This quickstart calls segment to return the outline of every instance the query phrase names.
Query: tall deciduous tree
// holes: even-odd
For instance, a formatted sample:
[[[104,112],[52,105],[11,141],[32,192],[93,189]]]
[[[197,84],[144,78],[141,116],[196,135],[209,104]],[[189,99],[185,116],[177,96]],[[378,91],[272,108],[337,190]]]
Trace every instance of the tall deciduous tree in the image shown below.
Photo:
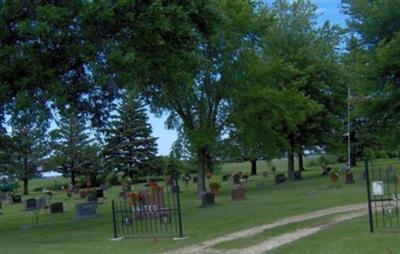
[[[50,132],[51,142],[51,146],[53,153],[51,157],[46,161],[46,169],[61,173],[65,176],[70,177],[72,185],[76,185],[76,177],[83,174],[88,173],[89,169],[95,164],[97,159],[96,152],[97,151],[92,148],[93,140],[89,135],[89,128],[87,125],[85,120],[81,114],[72,109],[68,109],[61,114],[60,122],[58,120],[58,127]]]
[[[104,149],[104,156],[106,165],[113,171],[123,172],[131,177],[136,176],[140,174],[145,175],[151,174],[155,169],[157,148],[156,139],[151,134],[151,127],[148,122],[148,118],[145,107],[138,97],[131,92],[124,97],[122,102],[114,119],[111,124],[111,129],[107,130],[106,145]]]
[[[315,146],[326,146],[327,138],[334,134],[335,126],[338,126],[337,117],[341,113],[344,105],[343,95],[346,90],[340,79],[340,70],[338,62],[338,53],[336,48],[340,40],[340,28],[325,23],[320,29],[316,25],[316,6],[306,0],[292,1],[276,0],[271,8],[276,20],[266,34],[266,42],[263,53],[265,61],[269,63],[266,74],[271,76],[277,86],[282,89],[286,89],[303,94],[311,103],[309,108],[303,106],[303,113],[299,113],[300,118],[294,128],[284,127],[284,133],[287,137],[289,146],[288,153],[288,173],[291,178],[294,171],[294,155],[297,151],[301,162],[303,150]],[[300,163],[300,170],[304,166]]]
[[[400,50],[400,2],[387,0],[366,1],[354,0],[344,0],[343,3],[344,12],[350,17],[347,21],[352,32],[356,34],[356,38],[358,38],[358,54],[362,53],[362,57],[356,59],[355,64],[364,67],[357,70],[357,75],[362,77],[362,82],[358,83],[357,88],[361,96],[368,96],[368,101],[361,106],[367,114],[366,116],[370,121],[369,125],[378,126],[379,131],[375,132],[376,136],[384,137],[384,142],[387,145],[398,146],[397,140],[400,136],[398,129],[400,121],[400,66],[399,62]]]

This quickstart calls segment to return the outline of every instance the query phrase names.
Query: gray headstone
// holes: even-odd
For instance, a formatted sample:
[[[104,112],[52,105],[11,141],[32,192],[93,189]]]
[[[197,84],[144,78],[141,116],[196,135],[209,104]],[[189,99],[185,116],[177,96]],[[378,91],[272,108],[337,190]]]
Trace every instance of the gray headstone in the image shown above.
[[[96,193],[92,192],[93,193],[89,193],[87,196],[87,201],[90,202],[97,202],[97,197]]]
[[[3,192],[0,192],[0,201],[4,201],[3,202],[7,201],[8,195],[7,197],[7,193]]]
[[[36,210],[37,208],[37,200],[33,198],[30,198],[25,201],[26,202],[25,205],[25,210],[29,211],[30,210]]]
[[[97,204],[94,202],[87,202],[83,203],[79,203],[75,205],[75,218],[77,219],[81,219],[92,218],[97,216]]]
[[[266,186],[264,182],[257,182],[256,184],[256,188],[259,189],[264,189]]]
[[[37,200],[37,208],[40,209],[41,209],[48,205],[47,198],[43,196],[38,199]]]

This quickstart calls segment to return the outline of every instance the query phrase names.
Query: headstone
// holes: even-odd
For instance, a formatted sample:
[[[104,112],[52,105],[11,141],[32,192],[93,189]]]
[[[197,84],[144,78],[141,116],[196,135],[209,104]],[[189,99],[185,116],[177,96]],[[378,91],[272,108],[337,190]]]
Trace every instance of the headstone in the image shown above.
[[[274,180],[275,184],[277,184],[284,183],[285,181],[285,175],[283,174],[277,174],[275,177],[275,182]]]
[[[268,171],[263,171],[262,173],[262,177],[267,178],[268,176]]]
[[[197,183],[198,178],[199,177],[195,176],[193,178],[193,183]]]
[[[239,173],[237,173],[233,175],[233,183],[236,184],[240,184],[240,180],[241,176]]]
[[[22,200],[21,195],[13,195],[12,198],[12,203],[22,203]]]
[[[37,208],[40,209],[47,207],[48,204],[47,199],[47,198],[43,196],[38,199],[37,200]]]
[[[58,213],[62,213],[64,212],[63,207],[63,203],[61,202],[56,202],[58,203],[54,203],[50,205],[50,213],[53,214]]]
[[[355,183],[353,175],[353,174],[351,171],[346,173],[345,184],[351,184]]]
[[[245,188],[242,186],[238,186],[238,187],[232,190],[231,193],[232,200],[236,201],[237,200],[243,200],[245,197]]]
[[[231,175],[223,175],[222,178],[223,183],[224,182],[228,181],[228,180],[230,176]]]
[[[120,192],[119,195],[120,198],[124,198],[125,200],[126,196],[126,192]]]
[[[301,173],[298,171],[294,171],[293,174],[293,180],[302,180]]]
[[[200,194],[202,202],[202,207],[205,208],[212,206],[215,204],[215,195],[213,193],[209,192],[203,192]]]
[[[75,218],[77,219],[81,219],[92,218],[97,216],[97,204],[94,202],[87,202],[83,203],[79,203],[75,205]]]
[[[4,202],[7,201],[7,197],[8,199],[7,194],[8,193],[3,192],[0,192],[0,201]]]
[[[163,192],[162,190],[153,192],[147,189],[143,189],[138,192],[144,196],[143,204],[146,206],[151,207],[152,210],[157,210],[164,207]]]
[[[266,186],[264,182],[257,182],[256,184],[256,188],[259,189],[264,189]]]
[[[87,201],[90,202],[97,202],[97,197],[95,192],[92,192],[88,194],[87,197]]]
[[[99,200],[99,198],[104,198],[104,192],[103,188],[97,188],[96,191],[96,196]]]
[[[37,200],[33,198],[30,198],[25,201],[26,202],[25,205],[25,210],[29,211],[30,210],[36,210],[37,208]]]

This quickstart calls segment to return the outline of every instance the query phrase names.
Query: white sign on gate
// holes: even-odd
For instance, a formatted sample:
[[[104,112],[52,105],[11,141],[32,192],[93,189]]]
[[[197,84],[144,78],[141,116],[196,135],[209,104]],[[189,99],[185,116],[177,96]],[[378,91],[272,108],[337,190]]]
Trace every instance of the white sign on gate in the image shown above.
[[[372,183],[372,187],[373,195],[382,195],[384,194],[384,190],[383,181],[373,181]]]

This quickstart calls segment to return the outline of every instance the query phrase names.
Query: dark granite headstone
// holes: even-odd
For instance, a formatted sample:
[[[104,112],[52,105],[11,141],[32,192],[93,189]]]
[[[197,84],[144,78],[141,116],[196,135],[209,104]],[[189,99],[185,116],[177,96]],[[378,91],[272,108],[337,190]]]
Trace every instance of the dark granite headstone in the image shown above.
[[[243,200],[245,197],[245,188],[242,186],[238,186],[238,187],[232,190],[231,193],[232,200],[236,201],[237,200]]]
[[[262,173],[262,177],[267,178],[268,176],[268,171],[263,171]]]
[[[61,202],[56,202],[58,203],[54,203],[50,205],[50,213],[53,214],[58,213],[62,213],[64,212],[63,207],[63,203]]]
[[[22,199],[21,195],[13,195],[12,198],[12,203],[22,203]]]
[[[241,176],[239,173],[237,173],[233,175],[233,183],[236,184],[240,184],[240,180]]]
[[[352,172],[347,172],[346,175],[345,180],[345,184],[351,184],[355,183],[354,179],[353,174]]]
[[[29,211],[30,210],[36,210],[37,208],[37,200],[33,198],[30,198],[25,201],[26,202],[25,205],[25,210]]]
[[[195,176],[193,178],[193,183],[197,183],[198,178],[199,177]]]
[[[224,182],[228,181],[228,180],[230,177],[230,175],[223,175],[222,178],[223,183]]]
[[[103,188],[97,188],[96,191],[96,196],[99,200],[99,198],[104,198],[104,192]]]
[[[204,208],[209,207],[215,204],[215,195],[213,193],[209,192],[203,192],[200,194],[202,202],[202,207]]]
[[[275,182],[274,180],[275,184],[277,184],[284,183],[285,181],[285,175],[283,174],[277,174],[275,177]]]
[[[301,174],[302,173],[298,171],[294,171],[293,174],[293,180],[302,180]]]
[[[75,205],[75,218],[77,219],[81,219],[92,218],[97,216],[97,204],[94,202],[88,202],[84,203],[79,203]]]

